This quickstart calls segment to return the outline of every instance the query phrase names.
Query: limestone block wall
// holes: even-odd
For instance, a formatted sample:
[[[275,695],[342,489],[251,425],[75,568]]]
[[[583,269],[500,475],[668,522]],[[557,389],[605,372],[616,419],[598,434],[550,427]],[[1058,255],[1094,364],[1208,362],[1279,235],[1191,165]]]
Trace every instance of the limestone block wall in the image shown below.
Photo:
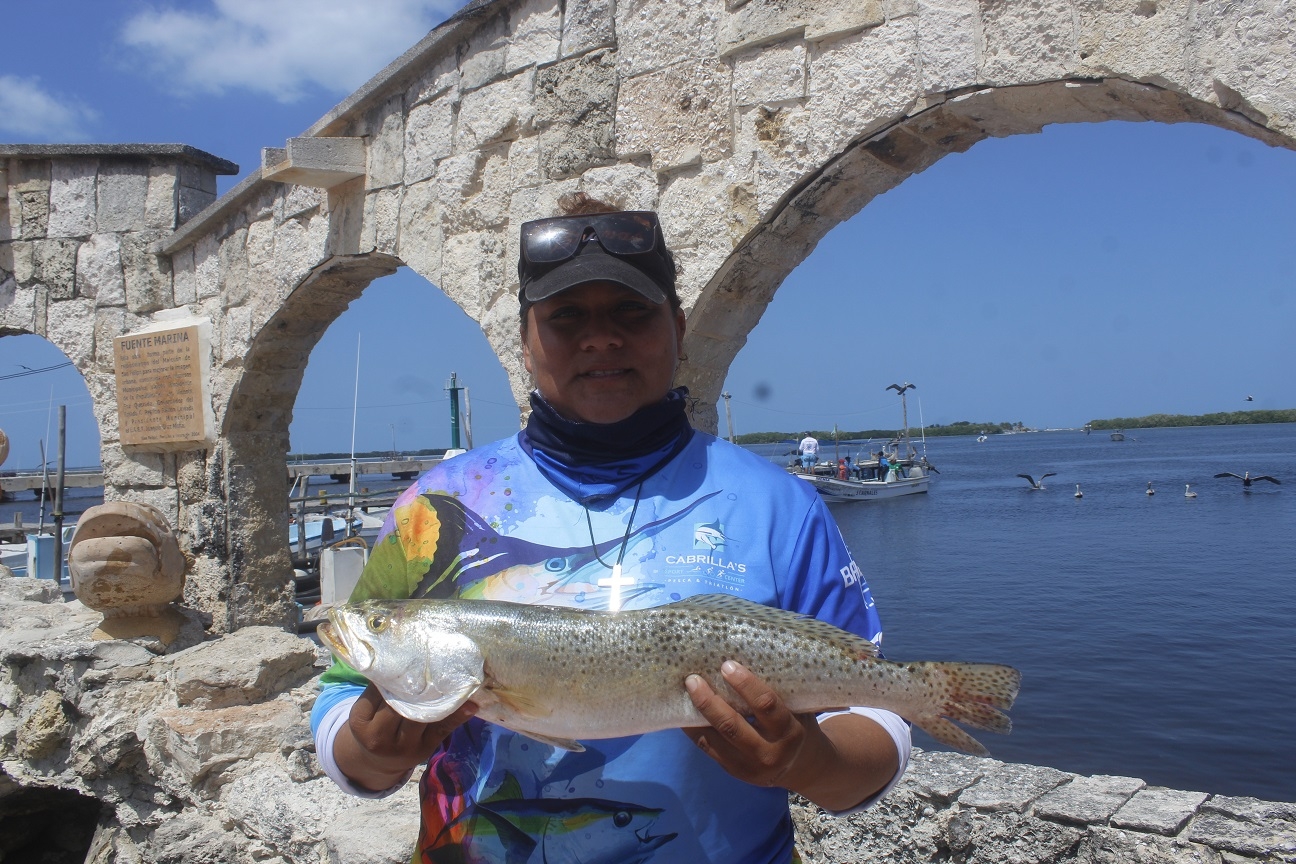
[[[658,209],[677,257],[689,327],[680,377],[697,398],[695,423],[715,429],[715,403],[730,364],[786,276],[830,229],[914,173],[985,138],[1038,131],[1045,123],[1117,120],[1212,123],[1281,147],[1296,147],[1296,6],[1271,0],[1207,3],[1184,0],[1027,0],[1020,2],[893,0],[494,0],[470,3],[304,133],[301,139],[337,139],[336,154],[364,153],[285,171],[295,147],[268,149],[263,166],[188,222],[186,205],[207,181],[155,180],[143,164],[88,162],[70,150],[40,163],[9,150],[0,256],[0,328],[50,336],[87,375],[105,437],[112,496],[168,497],[197,564],[191,597],[224,629],[290,616],[284,462],[292,403],[310,351],[326,328],[372,279],[407,264],[477,320],[508,375],[521,412],[528,387],[518,348],[515,259],[519,223],[552,213],[561,194],[579,189],[633,208]],[[220,440],[211,452],[164,458],[118,453],[112,446],[113,395],[93,345],[174,310],[213,321],[211,394]],[[131,201],[132,223],[99,201]],[[170,187],[175,213],[155,215]]]

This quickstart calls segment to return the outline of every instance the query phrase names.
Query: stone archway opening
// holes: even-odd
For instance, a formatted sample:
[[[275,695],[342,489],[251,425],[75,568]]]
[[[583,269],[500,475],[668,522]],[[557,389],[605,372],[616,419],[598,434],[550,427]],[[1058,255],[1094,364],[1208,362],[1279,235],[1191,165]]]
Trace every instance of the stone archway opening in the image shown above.
[[[829,230],[859,212],[874,199],[950,154],[963,152],[986,138],[1033,133],[1050,124],[1115,120],[1202,123],[1230,130],[1275,147],[1296,150],[1296,141],[1264,126],[1247,111],[1227,109],[1154,85],[1114,78],[1054,81],[1020,86],[972,88],[947,94],[934,105],[897,119],[854,142],[775,203],[771,220],[751,230],[702,290],[691,311],[681,376],[699,399],[699,425],[715,429],[719,423],[716,407],[728,368],[788,274],[810,254]],[[794,147],[808,135],[808,124],[797,113],[757,106],[742,121],[762,146],[773,150]]]
[[[376,280],[393,278],[405,266],[400,259],[380,252],[349,256],[335,256],[313,270],[254,337],[242,364],[245,370],[231,395],[222,433],[225,451],[209,458],[204,479],[229,502],[226,513],[194,513],[197,566],[236,574],[222,584],[206,578],[196,590],[209,593],[189,600],[204,608],[223,606],[226,611],[224,626],[233,631],[242,621],[275,618],[288,622],[296,615],[291,557],[288,543],[290,484],[284,469],[291,450],[290,432],[298,396],[312,354],[328,331]],[[379,328],[372,335],[373,342],[397,342],[382,331],[383,319],[418,323],[429,340],[448,325],[457,328],[460,340],[476,328],[478,359],[494,355],[478,327],[432,284],[405,268],[400,278],[413,280],[433,303],[421,309],[393,308],[371,312]],[[501,367],[496,378],[474,398],[493,410],[479,414],[475,433],[497,438],[516,430],[517,405],[510,395],[507,377]],[[345,381],[332,383],[333,399],[346,404],[341,423],[331,422],[328,434],[337,452],[349,450],[355,352],[353,337],[347,335],[345,349],[336,347]],[[430,354],[409,336],[375,368],[394,365],[393,356],[424,374],[419,387],[436,390],[455,368],[421,368]],[[429,446],[437,447],[437,433],[449,427],[428,421]],[[381,441],[391,433],[386,421],[377,421]]]
[[[393,473],[391,463],[424,466],[452,446],[466,448],[508,435],[517,430],[517,406],[510,391],[508,378],[478,325],[440,289],[407,266],[373,280],[326,329],[312,350],[293,407],[290,431],[290,536],[289,550],[298,602],[309,616],[312,603],[336,600],[337,588],[350,583],[344,578],[321,586],[320,549],[343,539],[349,519],[362,547],[372,543],[392,502],[409,484],[417,468]],[[349,506],[351,441],[358,464],[355,507]],[[448,387],[452,377],[458,390],[453,432]],[[352,577],[360,561],[348,560],[344,567]],[[332,466],[320,474],[303,474],[322,465]],[[330,564],[336,569],[340,557],[332,554]],[[329,534],[329,543],[316,536]]]
[[[8,456],[0,462],[0,530],[16,536],[39,529],[43,511],[45,530],[50,529],[53,512],[53,493],[58,461],[58,413],[61,405],[65,410],[65,468],[74,474],[65,487],[64,512],[73,522],[77,514],[103,500],[99,437],[100,427],[87,383],[70,358],[50,341],[31,333],[0,330],[0,426],[8,440]],[[49,478],[39,478],[44,461]]]
[[[898,427],[900,414],[880,388],[904,374],[922,385],[927,423],[1025,421],[1028,426],[1055,425],[1042,417],[1010,415],[942,416],[940,389],[1002,389],[1007,384],[1074,391],[1079,413],[1087,395],[1156,391],[1155,382],[1139,385],[1150,374],[1190,375],[1206,392],[1230,374],[1242,377],[1247,363],[1269,368],[1279,363],[1284,339],[1265,335],[1266,324],[1291,314],[1279,294],[1286,251],[1274,243],[1286,228],[1275,201],[1289,185],[1296,155],[1212,125],[1145,123],[1059,124],[1037,134],[985,141],[907,181],[834,228],[782,285],[725,378],[740,432],[787,431],[793,427],[865,429]],[[804,392],[807,415],[829,402],[828,381],[834,398],[852,405],[842,416],[810,419],[763,413],[757,393]],[[1136,357],[1153,344],[1160,347],[1153,366],[1133,365],[1109,379],[1086,373],[1096,357]],[[1245,332],[1218,326],[1221,308],[1243,310],[1257,329]],[[1076,425],[1098,417],[1135,416],[1091,402],[1094,414],[1068,418]],[[1165,206],[1148,200],[1165,196],[1178,204],[1154,222],[1148,215]],[[821,387],[796,375],[797,369],[823,370]],[[1187,413],[1263,407],[1239,401]],[[931,366],[932,355],[964,358],[952,368]],[[757,363],[756,358],[790,356],[798,363]],[[1194,261],[1188,283],[1170,279]],[[818,313],[813,336],[801,325]]]

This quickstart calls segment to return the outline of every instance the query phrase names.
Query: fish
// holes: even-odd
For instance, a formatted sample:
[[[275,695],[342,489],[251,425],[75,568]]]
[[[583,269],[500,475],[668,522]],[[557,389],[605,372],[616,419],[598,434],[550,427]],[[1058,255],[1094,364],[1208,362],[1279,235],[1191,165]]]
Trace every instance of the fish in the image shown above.
[[[750,716],[750,708],[719,672],[725,659],[739,662],[765,681],[794,713],[811,713],[864,705],[893,711],[950,748],[977,755],[989,755],[985,747],[955,723],[1001,734],[1012,730],[1008,713],[1018,694],[1022,674],[1011,666],[992,663],[938,662],[895,662],[881,658],[873,642],[817,619],[727,595],[707,594],[648,609],[607,612],[487,600],[372,600],[335,607],[317,633],[335,657],[375,684],[389,705],[405,718],[428,724],[444,718],[469,699],[478,706],[478,717],[564,750],[582,751],[581,741],[637,735],[668,729],[709,725],[693,704],[683,684],[690,673],[699,675],[735,710]]]

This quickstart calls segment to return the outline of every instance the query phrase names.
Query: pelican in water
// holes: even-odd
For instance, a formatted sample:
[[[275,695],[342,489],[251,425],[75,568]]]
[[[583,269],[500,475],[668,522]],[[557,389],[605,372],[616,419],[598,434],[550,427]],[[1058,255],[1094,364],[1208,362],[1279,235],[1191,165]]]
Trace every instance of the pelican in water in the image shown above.
[[[1017,476],[1027,480],[1032,490],[1044,490],[1043,480],[1049,477],[1055,476],[1056,472],[1050,472],[1042,475],[1038,482],[1031,475],[1025,474],[1018,474]]]
[[[1154,490],[1152,481],[1148,481],[1146,493],[1149,496],[1155,495],[1155,490]]]
[[[1193,499],[1197,497],[1197,493],[1191,490],[1190,484],[1185,484],[1185,498]]]
[[[1213,475],[1217,478],[1231,477],[1242,480],[1244,488],[1250,488],[1255,480],[1265,480],[1275,484],[1281,485],[1280,481],[1273,477],[1266,475],[1261,475],[1251,476],[1248,471],[1241,475],[1230,472],[1224,472]]]
[[[1080,488],[1080,484],[1076,484],[1076,490],[1073,497],[1078,499],[1083,498],[1083,494]]]

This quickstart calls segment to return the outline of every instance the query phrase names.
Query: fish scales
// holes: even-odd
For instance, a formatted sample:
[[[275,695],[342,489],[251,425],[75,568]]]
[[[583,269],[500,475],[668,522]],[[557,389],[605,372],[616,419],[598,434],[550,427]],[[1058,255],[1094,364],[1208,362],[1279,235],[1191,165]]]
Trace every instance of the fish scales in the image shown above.
[[[1011,728],[1005,712],[1015,699],[1020,677],[1014,668],[992,664],[895,662],[879,659],[871,642],[814,619],[723,595],[706,595],[666,606],[611,614],[555,607],[463,600],[373,601],[336,609],[319,632],[334,653],[378,685],[385,698],[404,715],[427,723],[445,716],[471,697],[482,718],[560,746],[575,747],[574,740],[618,737],[669,728],[706,725],[682,686],[687,675],[697,673],[740,712],[749,710],[718,672],[724,660],[737,660],[766,681],[794,712],[813,712],[856,705],[891,709],[942,741],[966,752],[984,753],[985,749],[950,720],[1001,733]]]

